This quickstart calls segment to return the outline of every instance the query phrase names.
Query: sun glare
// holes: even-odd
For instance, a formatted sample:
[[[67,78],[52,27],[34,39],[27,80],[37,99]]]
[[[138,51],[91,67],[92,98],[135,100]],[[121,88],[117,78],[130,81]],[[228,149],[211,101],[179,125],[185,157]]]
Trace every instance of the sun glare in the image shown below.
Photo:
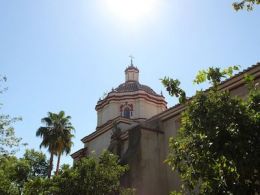
[[[155,15],[156,8],[159,0],[105,0],[105,5],[107,10],[111,12],[116,18],[128,23],[136,23],[140,22],[140,21],[152,16]]]

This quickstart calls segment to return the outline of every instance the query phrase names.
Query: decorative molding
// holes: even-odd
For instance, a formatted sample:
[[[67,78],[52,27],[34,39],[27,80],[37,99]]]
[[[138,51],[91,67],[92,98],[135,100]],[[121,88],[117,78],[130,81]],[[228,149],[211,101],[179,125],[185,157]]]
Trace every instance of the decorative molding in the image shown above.
[[[117,117],[111,120],[110,120],[104,124],[96,131],[88,135],[81,139],[82,142],[84,143],[88,142],[92,140],[98,136],[105,133],[106,132],[112,129],[114,124],[114,123],[118,123],[117,124],[121,122],[122,123],[124,123],[130,125],[135,123],[136,121],[134,120],[125,118],[120,116],[121,117]]]
[[[160,96],[161,97],[154,96],[144,93],[145,94],[137,93],[133,93],[131,94],[127,94],[117,95],[119,94],[109,96],[105,99],[99,102],[98,103],[95,108],[97,112],[98,111],[102,109],[112,101],[126,101],[133,100],[133,101],[137,99],[143,99],[149,102],[156,103],[154,104],[160,105],[166,108],[167,110],[167,103],[164,99],[164,98]]]

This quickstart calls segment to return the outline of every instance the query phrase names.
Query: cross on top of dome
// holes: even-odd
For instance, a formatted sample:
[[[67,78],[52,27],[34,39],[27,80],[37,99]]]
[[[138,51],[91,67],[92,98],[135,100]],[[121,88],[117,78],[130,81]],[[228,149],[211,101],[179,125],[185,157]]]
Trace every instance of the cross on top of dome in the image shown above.
[[[131,61],[129,62],[131,62],[130,65],[131,66],[133,66],[133,62],[134,56],[130,55],[129,57]]]

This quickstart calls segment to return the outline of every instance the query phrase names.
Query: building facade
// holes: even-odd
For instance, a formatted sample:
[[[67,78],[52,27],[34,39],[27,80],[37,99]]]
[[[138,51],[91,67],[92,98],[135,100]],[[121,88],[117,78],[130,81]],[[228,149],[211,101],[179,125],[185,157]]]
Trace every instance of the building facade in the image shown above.
[[[84,156],[93,155],[100,155],[103,150],[107,149],[120,156],[120,162],[124,164],[128,164],[130,168],[129,172],[122,178],[122,185],[136,189],[138,195],[165,195],[174,190],[178,190],[180,186],[180,180],[177,173],[173,172],[164,162],[167,157],[168,151],[168,139],[175,136],[180,125],[181,112],[186,108],[179,104],[167,109],[167,104],[163,96],[155,92],[149,87],[139,83],[139,69],[135,67],[132,62],[125,70],[125,82],[121,84],[110,92],[104,99],[98,101],[96,106],[97,116],[98,117],[96,131],[80,140],[84,143],[84,147],[70,156],[76,161]],[[248,92],[244,82],[245,73],[254,76],[256,82],[260,82],[260,62],[241,72],[229,79],[221,83],[219,90],[228,90],[234,95],[242,97],[246,97]]]

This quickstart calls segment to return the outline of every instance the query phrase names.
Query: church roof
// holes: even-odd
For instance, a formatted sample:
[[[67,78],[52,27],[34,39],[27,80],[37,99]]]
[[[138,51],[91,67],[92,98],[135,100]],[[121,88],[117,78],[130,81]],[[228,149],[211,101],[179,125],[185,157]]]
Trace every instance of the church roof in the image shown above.
[[[152,95],[159,96],[155,91],[148,86],[140,84],[138,81],[129,81],[131,82],[126,82],[119,85],[115,90],[115,92],[123,93],[126,92],[132,92],[139,91],[139,90],[147,92],[147,93]]]

